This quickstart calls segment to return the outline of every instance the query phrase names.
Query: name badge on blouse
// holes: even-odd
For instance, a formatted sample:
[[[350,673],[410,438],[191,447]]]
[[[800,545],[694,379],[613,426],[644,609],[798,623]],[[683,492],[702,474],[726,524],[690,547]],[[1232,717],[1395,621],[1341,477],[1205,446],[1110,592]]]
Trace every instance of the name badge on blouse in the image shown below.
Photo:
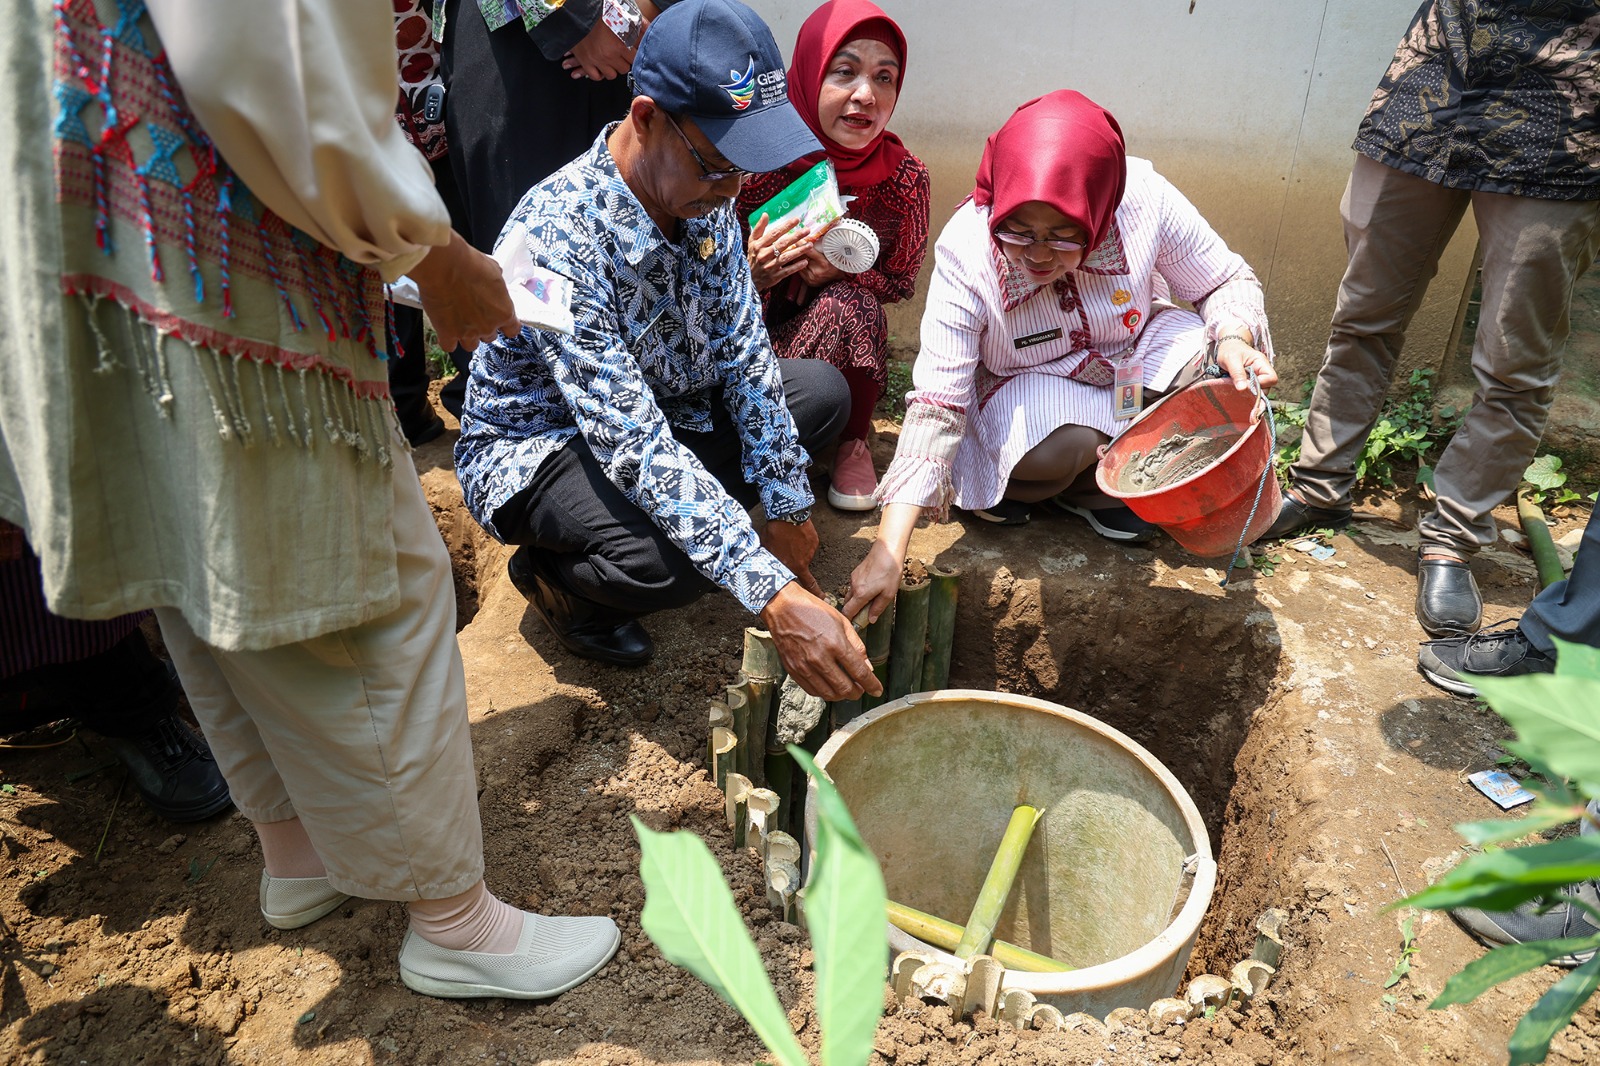
[[[1116,366],[1114,374],[1113,408],[1114,420],[1124,420],[1132,418],[1138,414],[1142,407],[1142,358],[1138,356],[1130,356],[1126,361]]]
[[[1063,335],[1062,328],[1058,327],[1044,331],[1017,338],[1013,342],[1014,348],[1020,350],[1058,339]]]

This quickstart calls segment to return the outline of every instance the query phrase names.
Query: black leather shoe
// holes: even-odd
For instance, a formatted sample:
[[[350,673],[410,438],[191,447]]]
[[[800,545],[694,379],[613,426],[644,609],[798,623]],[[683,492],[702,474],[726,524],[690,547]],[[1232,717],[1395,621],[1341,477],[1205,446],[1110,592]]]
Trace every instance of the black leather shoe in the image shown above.
[[[150,807],[159,815],[173,822],[193,822],[209,818],[225,810],[231,803],[228,787],[203,739],[174,713],[159,720],[147,730],[129,737],[101,737],[128,770],[130,779]]]
[[[1440,638],[1470,634],[1477,631],[1481,623],[1482,603],[1480,594],[1468,564],[1454,559],[1418,560],[1418,590],[1415,608],[1418,622],[1431,637]]]
[[[1275,521],[1257,540],[1271,540],[1287,538],[1318,529],[1341,529],[1349,525],[1352,519],[1352,509],[1347,507],[1335,509],[1316,507],[1302,502],[1286,491],[1283,495],[1283,504]]]
[[[653,657],[654,645],[648,633],[638,621],[575,596],[562,588],[554,574],[547,570],[539,553],[524,544],[508,560],[508,573],[513,584],[535,609],[560,643],[575,655],[624,667],[642,666]]]

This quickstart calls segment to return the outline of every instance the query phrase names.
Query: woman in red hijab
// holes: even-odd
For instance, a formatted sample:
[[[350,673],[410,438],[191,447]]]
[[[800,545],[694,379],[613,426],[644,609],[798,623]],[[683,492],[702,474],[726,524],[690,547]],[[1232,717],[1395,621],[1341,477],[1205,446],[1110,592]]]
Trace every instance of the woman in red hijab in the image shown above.
[[[809,242],[815,235],[793,230],[771,230],[758,222],[748,242],[753,276],[767,303],[766,321],[780,357],[825,359],[842,371],[851,387],[851,412],[841,438],[828,495],[831,504],[846,511],[875,508],[876,476],[867,442],[873,409],[886,383],[888,331],[883,305],[910,297],[926,250],[930,197],[928,171],[887,128],[902,85],[906,60],[905,38],[896,24],[869,0],[827,0],[805,21],[798,35],[787,83],[791,101],[821,142],[837,171],[842,195],[855,197],[847,216],[871,227],[881,245],[876,263],[864,272],[846,275]],[[784,170],[749,179],[739,198],[740,216],[748,216],[822,158],[820,154],[801,159]]]
[[[924,512],[943,518],[951,501],[991,524],[1021,525],[1042,500],[1085,518],[1098,535],[1121,541],[1147,541],[1155,530],[1093,486],[1097,454],[1155,394],[1183,385],[1200,374],[1209,353],[1240,389],[1253,371],[1263,388],[1275,383],[1261,287],[1246,261],[1231,251],[1188,201],[1145,160],[1127,157],[1120,128],[1110,113],[1077,92],[1061,90],[1024,104],[986,144],[972,198],[959,207],[938,240],[911,394],[896,454],[877,495],[885,507],[878,538],[853,575],[847,617],[870,603],[873,618],[893,600],[912,530]],[[1192,312],[1170,302],[1174,295],[1195,305]]]

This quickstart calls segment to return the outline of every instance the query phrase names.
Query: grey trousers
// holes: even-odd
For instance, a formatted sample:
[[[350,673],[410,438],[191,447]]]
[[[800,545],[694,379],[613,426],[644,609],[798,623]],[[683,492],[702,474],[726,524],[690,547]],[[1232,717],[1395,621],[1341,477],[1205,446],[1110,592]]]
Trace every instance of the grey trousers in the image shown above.
[[[1532,644],[1547,653],[1553,651],[1552,635],[1571,642],[1600,647],[1600,526],[1592,511],[1570,576],[1566,580],[1552,584],[1537,596],[1519,621],[1519,628]]]
[[[1291,470],[1291,488],[1304,503],[1327,508],[1348,507],[1355,480],[1354,468],[1390,387],[1407,328],[1437,270],[1438,259],[1468,207],[1472,206],[1483,252],[1481,316],[1471,355],[1477,387],[1471,408],[1435,467],[1436,506],[1419,523],[1421,549],[1464,560],[1493,540],[1495,529],[1489,512],[1514,491],[1541,438],[1560,371],[1560,355],[1570,329],[1569,311],[1574,284],[1600,253],[1600,201],[1559,201],[1449,189],[1358,156],[1341,203],[1349,260],[1339,291],[1324,362],[1315,383],[1299,460]]]

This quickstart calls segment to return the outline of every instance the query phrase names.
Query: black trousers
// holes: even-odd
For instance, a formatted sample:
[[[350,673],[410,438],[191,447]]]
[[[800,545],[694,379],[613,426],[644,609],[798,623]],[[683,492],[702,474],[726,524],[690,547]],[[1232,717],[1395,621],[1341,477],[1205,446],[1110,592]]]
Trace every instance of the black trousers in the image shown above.
[[[388,379],[392,397],[405,435],[409,441],[435,417],[428,401],[429,374],[427,365],[423,315],[420,309],[396,304],[393,311],[394,331],[389,340]],[[431,162],[438,191],[448,210],[453,227],[461,231],[464,217],[455,180],[447,158]],[[470,353],[461,348],[451,356],[459,362],[470,359]]]
[[[509,544],[528,545],[540,552],[570,594],[630,617],[685,606],[715,588],[665,534],[609,480],[582,436],[577,436],[544,462],[529,485],[496,510],[492,522]],[[834,367],[820,360],[779,360],[786,400],[798,429],[801,444],[812,456],[837,438],[849,415],[850,397],[845,379]],[[706,433],[676,432],[677,439],[690,449],[733,498],[748,509],[759,501],[758,488],[743,479],[741,441],[724,406],[714,403],[714,426]]]

